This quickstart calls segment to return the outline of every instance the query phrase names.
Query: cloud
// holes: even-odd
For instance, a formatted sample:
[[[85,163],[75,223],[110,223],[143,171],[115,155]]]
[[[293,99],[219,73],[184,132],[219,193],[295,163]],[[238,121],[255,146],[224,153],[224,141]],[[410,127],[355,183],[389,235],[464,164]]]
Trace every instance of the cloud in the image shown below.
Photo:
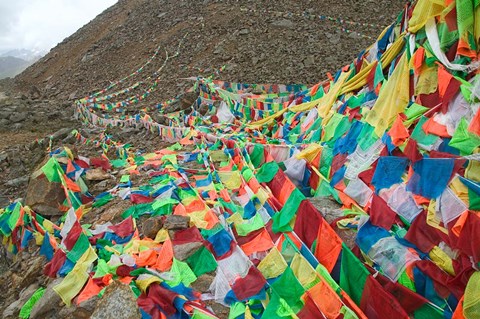
[[[0,51],[8,50],[18,48],[47,51],[87,23],[104,10],[118,1],[116,0],[17,0],[13,1],[0,1]]]

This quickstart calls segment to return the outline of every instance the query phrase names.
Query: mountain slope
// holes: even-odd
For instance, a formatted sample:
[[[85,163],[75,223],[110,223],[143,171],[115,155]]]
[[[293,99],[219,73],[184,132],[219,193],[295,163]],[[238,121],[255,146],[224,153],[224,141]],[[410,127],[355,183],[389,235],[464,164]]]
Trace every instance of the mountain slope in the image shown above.
[[[325,77],[327,71],[333,71],[345,63],[349,63],[356,54],[368,46],[387,24],[391,23],[404,4],[403,0],[387,1],[296,1],[293,7],[291,1],[195,1],[189,2],[173,1],[121,0],[50,51],[46,56],[17,77],[18,88],[27,89],[34,85],[52,95],[64,98],[76,92],[80,97],[90,89],[102,86],[140,66],[152,53],[157,46],[171,54],[175,51],[181,38],[186,36],[177,58],[169,62],[164,70],[162,98],[178,92],[178,78],[210,72],[228,62],[229,66],[221,77],[227,80],[247,82],[291,82],[312,84]]]

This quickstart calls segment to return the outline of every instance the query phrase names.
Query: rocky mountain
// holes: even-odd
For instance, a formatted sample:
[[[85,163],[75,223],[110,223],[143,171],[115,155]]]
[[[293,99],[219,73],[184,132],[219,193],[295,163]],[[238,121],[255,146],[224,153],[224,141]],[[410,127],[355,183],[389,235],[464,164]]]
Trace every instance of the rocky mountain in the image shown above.
[[[52,49],[48,54],[17,77],[17,87],[25,91],[35,86],[48,95],[63,98],[70,96],[82,96],[90,90],[101,87],[137,68],[159,47],[165,58],[165,50],[171,55],[179,48],[179,56],[169,61],[163,70],[161,98],[165,98],[177,93],[184,85],[180,78],[205,74],[227,63],[227,68],[221,75],[222,79],[243,82],[264,82],[313,84],[326,77],[326,72],[331,72],[348,63],[360,52],[371,44],[384,27],[392,23],[405,4],[406,0],[354,1],[313,1],[309,0],[291,1],[237,1],[233,0],[215,1],[173,1],[121,0]]]

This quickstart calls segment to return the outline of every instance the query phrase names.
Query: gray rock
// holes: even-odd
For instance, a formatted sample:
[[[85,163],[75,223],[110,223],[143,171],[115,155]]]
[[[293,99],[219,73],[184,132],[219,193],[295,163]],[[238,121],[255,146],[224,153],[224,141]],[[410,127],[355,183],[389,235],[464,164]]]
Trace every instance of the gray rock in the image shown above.
[[[250,33],[250,30],[248,28],[244,28],[239,31],[239,35],[246,35]]]
[[[119,282],[114,282],[108,286],[101,300],[98,302],[97,307],[91,317],[91,319],[128,319],[141,318],[135,297],[129,286],[123,284]]]
[[[337,45],[340,41],[340,37],[337,35],[335,35],[329,38],[329,42],[334,45]]]
[[[86,171],[86,179],[90,181],[102,181],[110,178],[111,176],[101,168],[94,168],[96,169],[91,169]]]
[[[1,154],[0,155],[0,163],[7,160],[8,159],[8,155],[7,153],[3,153]]]
[[[143,235],[151,239],[155,239],[156,236],[158,232],[163,226],[162,218],[160,217],[151,217],[142,222],[142,227]]]
[[[93,55],[88,53],[86,54],[82,57],[81,62],[86,62],[92,59],[93,57]]]
[[[17,317],[19,313],[21,308],[25,303],[33,294],[38,288],[38,283],[33,283],[35,284],[32,284],[27,288],[22,291],[17,299],[6,308],[3,312],[3,318],[15,318]]]
[[[29,179],[29,175],[13,179],[6,182],[5,185],[9,186],[18,187],[22,185],[27,183]]]
[[[307,67],[311,66],[315,64],[315,59],[313,55],[310,55],[308,56],[304,59],[303,64]]]
[[[75,91],[71,93],[68,98],[70,100],[75,100],[77,97],[77,91]]]
[[[72,129],[70,128],[63,128],[57,131],[52,135],[52,139],[56,140],[59,139],[63,139],[67,137],[72,131]]]
[[[204,274],[200,276],[199,276],[196,281],[192,283],[192,288],[197,291],[204,293],[208,292],[213,281],[215,277],[209,274]]]
[[[192,255],[202,246],[202,242],[190,242],[188,243],[179,245],[175,245],[173,246],[173,250],[175,258],[181,261],[185,260]]]
[[[282,20],[275,21],[271,23],[271,25],[278,28],[293,29],[294,29],[295,25],[291,20],[286,19],[282,19]]]
[[[42,297],[35,305],[32,309],[30,316],[31,319],[42,318],[46,318],[48,313],[55,310],[61,300],[60,296],[53,290],[53,286],[54,287],[62,282],[63,278],[57,278],[48,285]]]
[[[164,228],[168,230],[176,230],[185,229],[189,227],[190,217],[186,216],[174,215],[168,215],[165,220],[164,224]]]
[[[1,111],[0,112],[0,119],[7,119],[11,116],[12,112],[11,111],[3,110]]]
[[[18,123],[23,121],[27,118],[27,114],[22,112],[23,113],[14,113],[10,115],[9,120],[14,123]]]

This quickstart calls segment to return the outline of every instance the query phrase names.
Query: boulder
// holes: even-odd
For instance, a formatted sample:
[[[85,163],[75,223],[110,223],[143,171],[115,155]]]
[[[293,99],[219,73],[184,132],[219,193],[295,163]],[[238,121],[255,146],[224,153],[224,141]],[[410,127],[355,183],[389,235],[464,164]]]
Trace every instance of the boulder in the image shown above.
[[[52,281],[47,287],[44,294],[40,299],[34,306],[31,311],[30,318],[33,319],[47,318],[52,312],[56,311],[61,300],[60,296],[53,290],[53,286],[54,287],[62,282],[63,278],[59,278]]]
[[[27,188],[27,194],[25,200],[25,204],[41,215],[48,216],[60,216],[64,214],[59,208],[63,203],[65,199],[65,193],[61,183],[49,182],[44,174],[40,174],[39,176],[30,178],[30,181]]]
[[[160,217],[150,217],[142,222],[142,227],[143,235],[151,239],[155,239],[156,236],[158,232],[163,226],[162,218]]]
[[[17,318],[20,311],[20,310],[23,306],[38,288],[38,284],[34,283],[20,293],[19,297],[6,308],[3,312],[3,317],[1,318]]]
[[[86,171],[86,179],[90,181],[102,181],[110,178],[111,176],[101,168],[96,168],[94,169],[90,169]]]
[[[206,293],[210,291],[210,287],[213,282],[215,278],[215,276],[210,274],[204,274],[200,276],[199,276],[196,281],[192,283],[192,287],[193,289],[202,293]]]
[[[108,286],[102,298],[98,303],[96,308],[91,317],[91,319],[128,319],[141,318],[135,296],[130,287],[119,282],[114,282]]]
[[[185,229],[189,227],[190,217],[186,216],[174,215],[168,215],[165,220],[164,223],[164,228],[168,230],[176,230]]]
[[[285,19],[281,19],[283,20],[278,20],[271,23],[271,25],[278,28],[293,29],[295,28],[295,24],[291,20]]]
[[[121,216],[122,213],[129,208],[133,204],[129,201],[125,200],[116,197],[104,206],[97,210],[91,212],[95,214],[87,215],[88,219],[85,220],[89,222],[95,224],[93,225],[103,224],[108,222],[112,222],[114,224],[119,222],[123,220]]]
[[[175,258],[181,261],[185,260],[196,252],[203,244],[200,242],[190,242],[183,244],[179,245],[175,245],[173,246],[173,250]]]
[[[98,301],[100,300],[98,296],[94,296],[89,299],[83,302],[79,305],[75,305],[70,307],[63,307],[58,313],[58,317],[67,319],[71,318],[80,319],[87,319],[91,318],[93,312],[96,308]]]

